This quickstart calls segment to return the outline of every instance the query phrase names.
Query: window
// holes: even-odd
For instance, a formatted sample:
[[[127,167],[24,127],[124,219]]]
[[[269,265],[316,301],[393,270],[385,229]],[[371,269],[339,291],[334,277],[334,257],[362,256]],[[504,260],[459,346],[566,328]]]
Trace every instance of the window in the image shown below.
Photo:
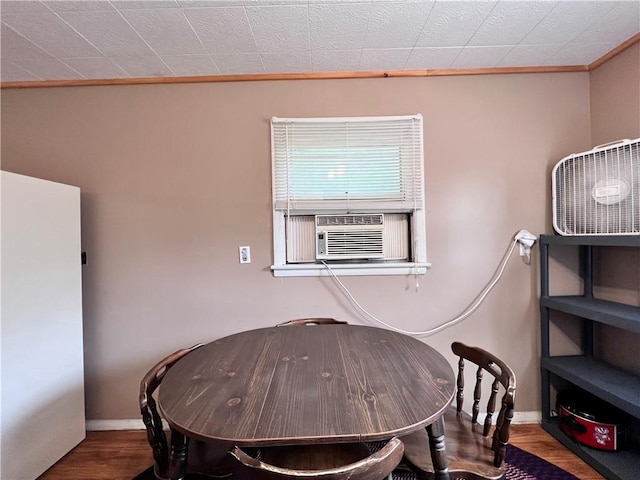
[[[330,274],[322,262],[327,263],[336,274],[424,274],[429,265],[426,261],[422,115],[389,117],[307,118],[271,118],[272,150],[274,253],[273,271],[276,276],[313,276]]]

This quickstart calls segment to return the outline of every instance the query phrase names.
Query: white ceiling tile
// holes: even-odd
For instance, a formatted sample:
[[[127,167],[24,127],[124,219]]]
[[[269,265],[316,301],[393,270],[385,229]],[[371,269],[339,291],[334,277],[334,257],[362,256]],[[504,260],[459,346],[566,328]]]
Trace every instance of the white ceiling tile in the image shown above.
[[[1,59],[6,60],[19,59],[24,58],[28,59],[41,58],[52,58],[49,54],[20,35],[3,23],[1,27],[1,35],[2,41],[0,42],[1,50]]]
[[[330,51],[320,50],[312,53],[312,68],[314,72],[354,72],[359,70],[361,50],[334,50]]]
[[[172,76],[172,72],[158,57],[152,56],[128,56],[126,57],[114,57],[113,61],[119,65],[130,77],[163,77]]]
[[[345,50],[362,48],[365,37],[371,8],[369,4],[336,4],[326,5],[310,5],[309,11],[311,46],[312,50],[334,50],[338,49]],[[332,27],[327,28],[328,24]]]
[[[140,1],[132,0],[112,0],[111,2],[115,8],[120,10],[137,9],[152,9],[175,8],[179,8],[178,2],[171,0],[138,0]]]
[[[220,71],[211,59],[209,55],[177,55],[173,56],[161,56],[162,59],[177,76],[219,75]]]
[[[2,60],[0,63],[0,68],[1,76],[0,80],[3,82],[26,81],[36,81],[41,79],[34,75],[9,61]]]
[[[72,12],[60,13],[61,17],[95,46],[106,56],[115,56],[125,54],[135,56],[153,55],[153,51],[149,47],[118,12]]]
[[[24,69],[41,78],[48,80],[57,80],[80,79],[84,77],[57,59],[24,59],[14,61],[15,64]]]
[[[78,11],[113,11],[114,9],[109,1],[85,0],[57,0],[53,1],[42,1],[46,6],[53,11],[57,12]]]
[[[262,59],[266,72],[271,73],[302,73],[311,71],[311,56],[310,52],[290,52],[286,53],[262,53]]]
[[[240,7],[229,7],[231,8],[199,9],[193,9],[185,10],[184,13],[207,50],[209,54],[230,53],[257,53],[258,49],[244,8]]]
[[[462,47],[436,47],[432,48],[414,48],[411,52],[404,69],[409,70],[438,69],[446,69],[450,68],[453,62],[457,57],[462,49]]]
[[[246,2],[243,0],[178,0],[178,3],[181,8],[202,8],[221,7],[244,6]]]
[[[269,7],[246,7],[247,14],[260,52],[270,52],[274,53],[310,51],[308,7],[304,6],[273,6]]]
[[[397,70],[402,70],[404,67],[411,52],[411,49],[365,49],[362,51],[361,62],[361,67],[364,65],[366,70],[374,71]]]
[[[506,54],[504,58],[499,62],[498,67],[514,67],[537,66],[543,65],[545,61],[561,48],[561,46],[554,44],[546,44],[544,45],[518,45],[513,47],[510,52]]]
[[[244,0],[244,5],[247,6],[298,6],[303,5],[305,6],[311,2],[308,0]]]
[[[1,57],[13,78],[18,78],[22,70],[35,78],[50,79],[69,74],[71,78],[109,76],[171,76],[299,72],[366,71],[507,66],[586,65],[640,32],[640,0],[184,0],[0,0],[2,15]],[[19,61],[48,59],[48,62],[29,62],[40,73],[30,72]],[[50,78],[44,70],[47,66],[52,68]],[[109,64],[110,59],[122,68]]]
[[[464,47],[452,65],[452,68],[481,68],[494,67],[503,59],[505,55],[509,53],[513,47],[511,46],[488,46],[486,47]]]
[[[589,43],[612,42],[622,43],[640,31],[640,1],[633,1],[629,2],[616,2],[617,6],[593,25],[584,31],[573,40],[572,43]]]
[[[601,2],[578,1],[563,1],[558,3],[552,11],[522,40],[522,44],[564,44],[570,41],[578,35],[589,28],[610,11],[615,6],[615,2],[599,1]],[[567,18],[571,18],[571,22],[566,22]]]
[[[548,14],[555,5],[554,1],[500,1],[491,11],[469,42],[468,46],[516,45]]]
[[[0,9],[3,15],[5,14],[18,13],[49,13],[50,11],[44,4],[38,1],[12,0],[2,0],[0,4]]]
[[[415,46],[424,47],[461,46],[466,45],[478,29],[487,15],[497,3],[493,1],[474,1],[457,1],[453,2],[436,2]]]
[[[244,7],[246,3],[245,0],[178,0],[178,5],[182,8],[202,8],[225,7]]]
[[[186,54],[202,54],[206,53],[202,45],[181,10],[177,9],[154,9],[150,10],[124,10],[120,12],[138,33],[157,54],[167,55]]]
[[[229,45],[225,47],[216,42],[203,42],[205,50],[208,55],[225,54],[246,54],[250,53],[254,54],[258,54],[257,47],[254,42],[254,48],[245,47],[241,50],[239,48],[237,52],[227,50]]]
[[[569,44],[563,47],[545,61],[543,65],[587,65],[605,54],[617,45],[614,43],[595,43],[593,44]]]
[[[338,4],[372,4],[371,0],[309,0],[309,5],[317,5]]]
[[[390,48],[413,47],[420,34],[434,2],[412,3],[397,3],[373,3],[364,45],[367,48],[376,48],[381,49]]]
[[[126,72],[108,58],[102,57],[94,57],[92,58],[79,58],[63,59],[66,64],[83,75],[84,77],[94,79],[105,79],[120,78],[127,76]]]
[[[4,15],[2,20],[13,29],[22,35],[28,38],[34,43],[56,57],[86,57],[99,56],[100,52],[75,31],[57,15],[53,13],[43,14],[26,14]]]
[[[266,73],[265,71],[260,54],[222,54],[220,55],[211,55],[212,58],[219,69],[221,74],[225,75],[240,74]]]

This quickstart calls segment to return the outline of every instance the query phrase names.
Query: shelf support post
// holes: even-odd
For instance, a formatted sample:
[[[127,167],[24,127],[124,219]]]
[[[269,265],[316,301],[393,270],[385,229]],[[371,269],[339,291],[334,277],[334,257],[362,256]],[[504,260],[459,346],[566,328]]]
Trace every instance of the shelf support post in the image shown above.
[[[544,241],[540,243],[540,268],[541,296],[545,297],[549,297],[549,244]],[[550,372],[542,366],[541,370],[542,416],[543,420],[551,417],[550,393]],[[541,332],[541,358],[547,358],[550,356],[549,339],[549,309],[541,304],[540,306]]]
[[[583,295],[587,298],[593,298],[594,248],[589,245],[583,245],[581,248],[581,256],[583,287]],[[594,354],[594,322],[591,320],[583,319],[583,339],[582,344],[584,355],[587,357],[593,358]]]

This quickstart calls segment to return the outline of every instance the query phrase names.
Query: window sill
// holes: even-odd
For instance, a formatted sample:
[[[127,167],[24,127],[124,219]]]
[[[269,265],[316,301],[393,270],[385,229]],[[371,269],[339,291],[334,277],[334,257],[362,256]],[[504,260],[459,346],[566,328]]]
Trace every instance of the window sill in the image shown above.
[[[385,275],[423,275],[431,267],[430,263],[399,263],[369,264],[330,264],[331,271],[337,276],[351,276],[358,275],[362,276]],[[289,264],[285,265],[274,265],[270,267],[275,277],[310,277],[331,276],[331,272],[322,264]]]

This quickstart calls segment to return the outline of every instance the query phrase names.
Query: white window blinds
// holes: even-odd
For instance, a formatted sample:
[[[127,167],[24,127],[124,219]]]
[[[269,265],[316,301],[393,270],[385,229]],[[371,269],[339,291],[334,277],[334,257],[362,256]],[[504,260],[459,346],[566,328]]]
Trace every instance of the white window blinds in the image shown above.
[[[421,115],[414,116],[331,118],[272,118],[271,124],[272,140],[274,209],[292,213],[330,211],[410,211],[423,208],[423,124]]]

